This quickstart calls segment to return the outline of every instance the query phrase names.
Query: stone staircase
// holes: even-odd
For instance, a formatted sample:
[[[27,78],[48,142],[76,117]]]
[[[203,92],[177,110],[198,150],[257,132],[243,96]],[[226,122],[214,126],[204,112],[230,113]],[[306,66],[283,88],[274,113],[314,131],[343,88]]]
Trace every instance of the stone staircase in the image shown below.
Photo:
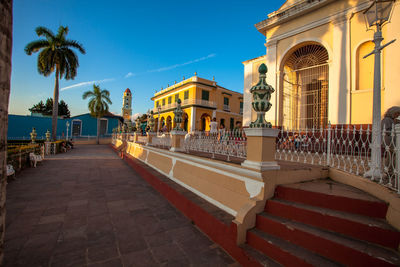
[[[398,251],[400,240],[400,232],[389,225],[386,221],[387,204],[355,188],[332,181],[328,179],[314,181],[276,187],[274,198],[267,201],[264,212],[257,215],[255,228],[247,232],[247,243],[244,247],[250,256],[257,259],[264,266],[369,266],[400,266],[400,255]]]

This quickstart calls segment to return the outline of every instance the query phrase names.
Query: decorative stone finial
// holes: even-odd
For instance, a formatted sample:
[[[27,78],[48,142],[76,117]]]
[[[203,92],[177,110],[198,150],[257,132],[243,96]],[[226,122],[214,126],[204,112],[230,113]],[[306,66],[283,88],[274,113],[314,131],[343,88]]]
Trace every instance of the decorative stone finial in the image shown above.
[[[148,122],[149,128],[149,132],[154,132],[155,120],[153,114],[153,110],[151,110],[149,114]]]
[[[141,124],[140,119],[138,116],[135,121],[136,127],[136,132],[137,134],[141,133],[140,124]]]
[[[177,126],[173,129],[177,131],[181,131],[183,130],[180,126],[182,122],[183,119],[182,118],[183,112],[181,108],[181,101],[178,97],[177,104],[177,106],[174,111],[174,121],[176,125]]]
[[[174,84],[176,84],[177,83],[175,79]]]
[[[49,130],[47,130],[45,134],[46,138],[46,141],[49,142],[50,140],[50,138],[51,134]]]
[[[35,143],[37,135],[36,130],[35,128],[32,128],[32,132],[30,134],[32,143]]]
[[[273,87],[267,84],[265,80],[266,78],[266,74],[268,70],[266,65],[263,62],[258,69],[259,75],[259,82],[249,90],[253,95],[253,100],[252,105],[253,109],[257,112],[257,119],[253,122],[250,123],[250,128],[271,128],[273,125],[265,120],[265,113],[270,110],[272,105],[270,102],[271,98],[271,94],[275,91]]]
[[[214,75],[212,79],[213,79],[214,82],[215,80],[215,76]]]
[[[197,72],[195,72],[194,75],[197,76]]]
[[[183,80],[185,80],[185,76],[183,76]]]

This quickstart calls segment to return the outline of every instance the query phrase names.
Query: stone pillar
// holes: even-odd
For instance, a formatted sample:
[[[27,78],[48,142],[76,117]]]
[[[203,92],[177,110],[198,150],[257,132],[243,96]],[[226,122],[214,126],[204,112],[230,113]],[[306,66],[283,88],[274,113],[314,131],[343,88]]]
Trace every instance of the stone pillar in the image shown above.
[[[137,132],[134,133],[134,138],[133,142],[137,143],[138,141],[138,139],[139,133]]]
[[[274,91],[274,88],[266,82],[266,74],[268,70],[265,64],[263,62],[258,69],[259,75],[259,82],[248,91],[252,94],[252,107],[257,114],[257,119],[249,124],[249,128],[245,128],[244,130],[247,137],[247,157],[241,166],[259,171],[274,170],[280,169],[280,167],[275,160],[276,142],[276,138],[279,132],[279,129],[272,129],[271,123],[265,120],[265,113],[270,110],[272,106],[271,101],[271,95]]]
[[[245,128],[244,130],[247,137],[247,157],[245,161],[241,164],[244,167],[257,170],[258,171],[272,170],[276,170],[280,169],[280,167],[275,160],[276,142],[276,138],[279,132],[279,129],[267,128]]]
[[[180,131],[174,130],[170,132],[171,136],[171,146],[170,151],[174,151],[172,152],[179,151],[183,151],[184,149],[183,147],[185,135],[188,133],[185,131]]]
[[[152,138],[158,134],[155,132],[149,132],[151,131],[147,132],[147,138],[146,145],[151,145],[152,143]]]

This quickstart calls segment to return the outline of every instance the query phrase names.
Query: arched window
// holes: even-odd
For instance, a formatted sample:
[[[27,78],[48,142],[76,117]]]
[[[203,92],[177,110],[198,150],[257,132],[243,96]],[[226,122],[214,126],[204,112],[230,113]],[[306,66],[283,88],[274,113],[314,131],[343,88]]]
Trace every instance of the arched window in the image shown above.
[[[305,44],[288,54],[282,66],[281,79],[282,83],[281,106],[282,104],[281,125],[292,129],[305,128],[317,128],[326,126],[328,121],[328,79],[329,75],[328,66],[328,52],[324,47],[318,44]]]
[[[374,66],[374,56],[372,55],[366,58],[362,58],[371,52],[374,48],[374,44],[371,40],[360,45],[357,50],[356,57],[356,90],[364,90],[373,89]]]

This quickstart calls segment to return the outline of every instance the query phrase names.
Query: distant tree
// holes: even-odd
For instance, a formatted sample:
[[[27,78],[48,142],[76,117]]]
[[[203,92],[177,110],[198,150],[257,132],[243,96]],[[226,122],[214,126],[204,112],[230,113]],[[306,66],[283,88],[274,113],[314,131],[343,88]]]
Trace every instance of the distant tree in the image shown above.
[[[33,105],[33,107],[29,109],[30,112],[44,114],[45,110],[46,112],[46,107],[43,102],[44,101],[41,101],[37,104]]]
[[[59,103],[59,110],[58,112],[59,116],[63,116],[67,118],[70,118],[70,112],[67,104],[62,100]]]
[[[144,114],[140,116],[140,121],[142,122],[147,121],[147,114]]]
[[[40,52],[38,56],[38,61],[37,65],[39,73],[47,77],[53,72],[55,71],[55,85],[53,98],[52,121],[52,139],[56,141],[57,124],[59,89],[59,79],[65,78],[67,80],[75,78],[79,64],[77,54],[70,48],[75,48],[85,55],[85,51],[81,44],[74,40],[65,39],[68,32],[68,27],[60,26],[56,35],[49,29],[45,27],[37,27],[35,31],[38,36],[43,36],[44,39],[35,40],[27,44],[25,48],[26,54],[31,55],[36,52]]]
[[[46,101],[46,105],[41,101],[33,106],[33,107],[29,109],[30,112],[39,113],[48,116],[48,115],[52,115],[53,105],[53,99],[49,97]],[[62,116],[66,118],[70,118],[70,112],[67,104],[62,100],[61,100],[58,105],[59,106],[58,111],[58,116]]]
[[[101,90],[100,86],[95,84],[93,84],[93,91],[88,91],[84,92],[83,96],[83,99],[90,98],[88,105],[88,108],[92,116],[97,118],[97,144],[99,144],[100,126],[100,118],[104,116],[105,114],[109,112],[109,103],[111,106],[112,102],[110,99],[110,95],[109,91],[105,89]]]

